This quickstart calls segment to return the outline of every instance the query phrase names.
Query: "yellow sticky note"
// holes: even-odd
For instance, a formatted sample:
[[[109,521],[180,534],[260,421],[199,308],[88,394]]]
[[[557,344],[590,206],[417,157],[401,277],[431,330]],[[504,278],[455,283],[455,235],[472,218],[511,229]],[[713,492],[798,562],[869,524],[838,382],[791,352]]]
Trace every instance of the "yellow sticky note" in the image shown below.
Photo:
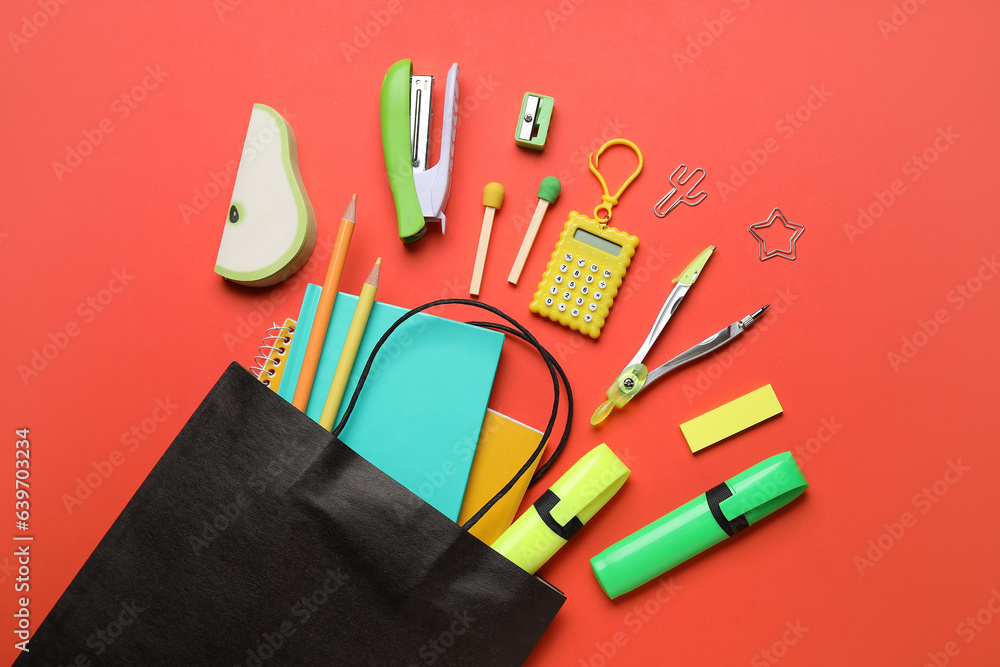
[[[762,421],[781,413],[782,409],[771,385],[769,384],[721,406],[680,425],[683,434],[692,452],[696,452],[720,441]]]

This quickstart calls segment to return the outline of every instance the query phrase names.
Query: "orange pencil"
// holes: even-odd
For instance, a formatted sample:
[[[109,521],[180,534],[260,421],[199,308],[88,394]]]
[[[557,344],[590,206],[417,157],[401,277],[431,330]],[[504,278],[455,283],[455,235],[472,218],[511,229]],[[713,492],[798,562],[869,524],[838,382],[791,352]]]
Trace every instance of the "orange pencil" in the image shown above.
[[[294,406],[304,412],[307,407],[321,352],[329,325],[332,312],[355,224],[357,195],[354,194],[342,218],[321,295],[292,402]]]

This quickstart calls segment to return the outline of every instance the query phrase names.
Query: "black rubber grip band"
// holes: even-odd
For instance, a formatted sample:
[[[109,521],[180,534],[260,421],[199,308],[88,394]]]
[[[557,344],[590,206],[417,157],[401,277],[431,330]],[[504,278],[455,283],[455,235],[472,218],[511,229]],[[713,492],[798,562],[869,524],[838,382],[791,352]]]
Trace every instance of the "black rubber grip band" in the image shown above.
[[[733,496],[731,489],[724,482],[708,490],[705,494],[710,511],[720,527],[729,537],[736,533],[749,527],[749,523],[745,513],[736,517],[731,521],[725,518],[720,506],[721,502]]]
[[[574,516],[565,526],[560,525],[551,515],[551,511],[562,499],[550,489],[545,491],[541,497],[535,502],[533,506],[546,526],[554,533],[561,538],[567,541],[584,525],[580,519]]]

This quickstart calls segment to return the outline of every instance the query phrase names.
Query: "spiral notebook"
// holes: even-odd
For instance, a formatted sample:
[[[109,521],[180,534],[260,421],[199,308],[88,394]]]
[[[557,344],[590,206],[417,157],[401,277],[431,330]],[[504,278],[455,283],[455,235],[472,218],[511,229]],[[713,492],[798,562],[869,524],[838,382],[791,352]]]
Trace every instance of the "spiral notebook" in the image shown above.
[[[280,326],[276,323],[266,330],[265,335],[254,359],[254,364],[250,369],[264,385],[277,392],[280,385],[291,342],[295,332],[296,321],[290,318],[286,318],[285,322]]]
[[[379,353],[353,414],[340,438],[359,454],[453,520],[458,519],[504,339],[504,334],[421,312],[402,324]],[[358,299],[354,294],[338,293],[306,412],[315,422],[319,419]],[[308,284],[277,393],[287,400],[292,400],[321,292],[320,286]],[[339,422],[350,400],[363,367],[379,338],[408,309],[375,301],[335,424]]]

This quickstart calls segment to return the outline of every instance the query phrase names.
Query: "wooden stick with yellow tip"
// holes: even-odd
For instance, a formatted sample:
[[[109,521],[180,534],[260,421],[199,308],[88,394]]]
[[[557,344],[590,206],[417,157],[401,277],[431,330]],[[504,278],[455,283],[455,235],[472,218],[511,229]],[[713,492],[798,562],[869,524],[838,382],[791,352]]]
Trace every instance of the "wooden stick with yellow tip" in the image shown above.
[[[504,196],[504,188],[500,183],[492,182],[486,185],[484,189],[483,200],[485,211],[470,287],[470,294],[477,297],[480,291],[485,260],[488,248],[495,210],[501,207]]]
[[[339,410],[350,374],[352,370],[377,292],[379,281],[381,258],[378,258],[362,288],[348,332],[322,412],[318,423],[329,431],[332,431],[335,418]]]
[[[357,195],[354,194],[342,218],[313,324],[292,402],[302,412],[306,411],[320,356],[325,339],[352,235],[355,224]]]

